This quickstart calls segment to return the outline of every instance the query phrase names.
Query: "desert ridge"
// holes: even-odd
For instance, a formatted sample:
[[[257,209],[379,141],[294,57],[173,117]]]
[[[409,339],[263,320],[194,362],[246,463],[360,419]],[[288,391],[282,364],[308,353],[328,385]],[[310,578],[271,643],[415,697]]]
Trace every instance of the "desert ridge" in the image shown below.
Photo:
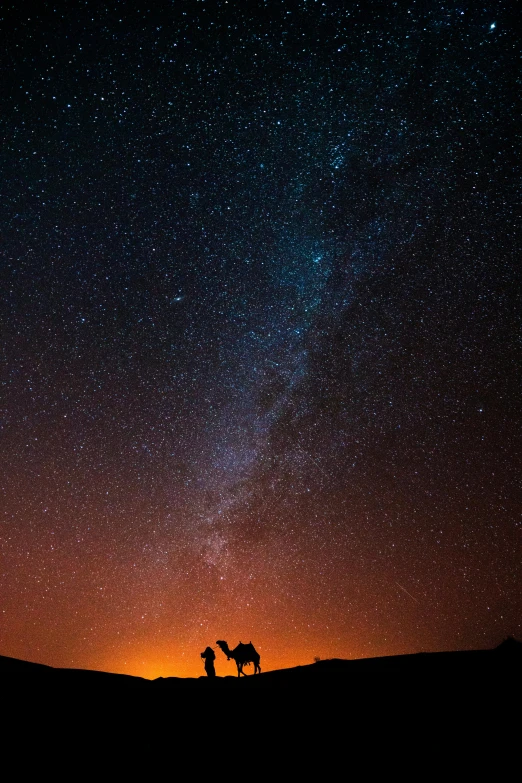
[[[91,670],[58,668],[8,657],[0,655],[0,675],[3,693],[27,688],[46,687],[67,692],[77,689],[100,693],[113,691],[157,695],[175,690],[207,691],[213,689],[241,690],[294,687],[301,688],[354,688],[376,677],[409,679],[455,678],[501,676],[519,678],[522,673],[522,642],[509,638],[493,649],[418,653],[403,655],[351,660],[341,659],[328,659],[301,666],[263,672],[240,677],[229,675],[210,678],[203,676],[196,678],[167,677],[150,680],[135,676]]]

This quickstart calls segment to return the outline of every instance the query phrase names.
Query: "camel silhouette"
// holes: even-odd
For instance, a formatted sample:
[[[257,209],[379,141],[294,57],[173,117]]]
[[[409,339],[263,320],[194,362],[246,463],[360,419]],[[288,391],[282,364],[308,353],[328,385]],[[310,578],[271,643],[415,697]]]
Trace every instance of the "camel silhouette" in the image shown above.
[[[233,659],[237,665],[238,677],[242,674],[246,676],[243,670],[244,665],[254,664],[254,674],[261,673],[260,660],[260,656],[255,649],[251,642],[247,644],[239,643],[235,650],[230,650],[226,641],[218,640],[216,643],[227,657],[228,660]]]

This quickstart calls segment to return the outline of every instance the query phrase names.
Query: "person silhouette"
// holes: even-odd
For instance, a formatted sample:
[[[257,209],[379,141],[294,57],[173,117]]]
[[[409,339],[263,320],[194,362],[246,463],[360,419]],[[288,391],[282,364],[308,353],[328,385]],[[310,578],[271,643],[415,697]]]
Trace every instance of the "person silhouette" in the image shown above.
[[[205,670],[208,677],[215,677],[216,675],[214,663],[216,656],[214,650],[208,645],[204,652],[201,653],[201,657],[205,662]]]

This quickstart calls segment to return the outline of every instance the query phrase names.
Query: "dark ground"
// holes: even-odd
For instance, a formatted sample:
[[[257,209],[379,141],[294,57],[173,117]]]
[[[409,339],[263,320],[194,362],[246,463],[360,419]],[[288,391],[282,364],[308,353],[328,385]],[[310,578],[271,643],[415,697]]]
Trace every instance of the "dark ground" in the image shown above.
[[[74,688],[79,692],[104,694],[108,697],[124,694],[154,698],[180,691],[196,694],[213,690],[235,693],[248,689],[279,689],[292,686],[301,689],[313,688],[319,692],[334,688],[352,690],[367,686],[372,678],[395,681],[399,678],[406,682],[419,678],[423,680],[461,678],[465,680],[484,677],[502,678],[519,676],[522,671],[522,643],[510,638],[494,649],[424,653],[354,660],[336,659],[322,660],[309,665],[265,672],[259,675],[242,677],[230,676],[210,678],[203,676],[197,678],[161,677],[152,681],[133,676],[81,669],[61,669],[7,657],[0,655],[0,671],[4,692],[23,690],[51,690],[56,693],[70,693]]]
[[[218,759],[246,759],[250,769],[276,754],[306,768],[308,757],[356,765],[359,777],[379,765],[411,766],[415,753],[428,753],[422,764],[436,765],[450,751],[461,759],[460,764],[474,764],[492,753],[492,732],[496,733],[502,763],[519,744],[522,644],[510,638],[494,649],[420,654],[357,660],[334,659],[245,677],[161,678],[151,681],[136,677],[85,670],[60,669],[0,656],[4,720],[3,748],[12,752],[21,766],[73,766],[75,780],[79,765],[116,765],[120,775],[123,767],[153,764],[159,777],[181,771],[178,764],[190,765],[193,772],[213,769]],[[470,772],[459,768],[452,776],[469,779]]]

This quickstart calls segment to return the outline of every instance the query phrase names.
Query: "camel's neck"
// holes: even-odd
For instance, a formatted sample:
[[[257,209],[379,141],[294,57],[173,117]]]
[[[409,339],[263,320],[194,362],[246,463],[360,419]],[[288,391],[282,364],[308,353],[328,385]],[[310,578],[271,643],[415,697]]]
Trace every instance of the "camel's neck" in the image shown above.
[[[231,653],[231,652],[227,643],[225,643],[221,645],[221,648],[224,654],[228,657],[230,657]]]

